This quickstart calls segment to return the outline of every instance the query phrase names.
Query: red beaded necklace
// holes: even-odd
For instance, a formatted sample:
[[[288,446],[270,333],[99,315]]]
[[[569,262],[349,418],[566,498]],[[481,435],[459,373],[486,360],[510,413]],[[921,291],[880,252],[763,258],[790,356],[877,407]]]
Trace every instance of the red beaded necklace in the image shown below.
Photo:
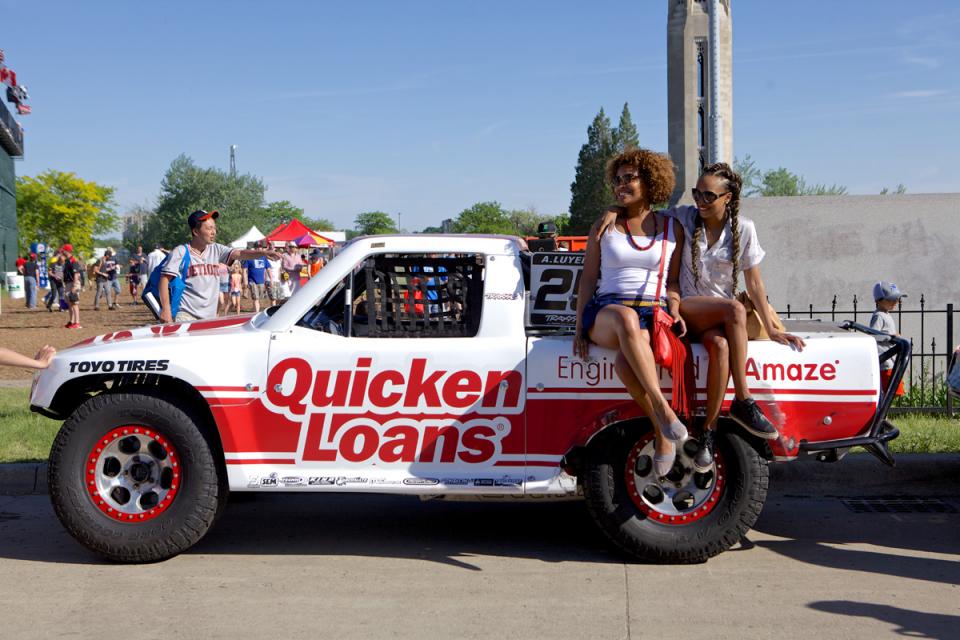
[[[651,248],[656,243],[657,229],[657,221],[655,216],[654,221],[655,228],[653,236],[650,239],[650,243],[642,247],[637,244],[629,228],[627,218],[624,219],[624,229],[625,229],[629,244],[636,250],[641,251],[645,251]]]

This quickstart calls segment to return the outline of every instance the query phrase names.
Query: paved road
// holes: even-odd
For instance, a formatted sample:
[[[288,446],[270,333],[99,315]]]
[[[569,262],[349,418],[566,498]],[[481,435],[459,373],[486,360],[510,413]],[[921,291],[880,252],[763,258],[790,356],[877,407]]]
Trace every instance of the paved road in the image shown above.
[[[253,496],[233,500],[221,522],[195,549],[172,560],[144,567],[104,564],[76,544],[57,523],[45,496],[0,496],[0,636],[7,638],[59,637],[136,638],[208,637],[335,638],[737,638],[819,639],[900,637],[957,638],[960,631],[960,483],[957,473],[948,480],[906,487],[911,494],[953,511],[945,513],[856,513],[849,499],[891,492],[890,485],[843,490],[843,484],[822,484],[826,476],[776,485],[759,523],[740,547],[699,566],[668,567],[631,564],[607,548],[579,503],[452,503],[374,496]]]

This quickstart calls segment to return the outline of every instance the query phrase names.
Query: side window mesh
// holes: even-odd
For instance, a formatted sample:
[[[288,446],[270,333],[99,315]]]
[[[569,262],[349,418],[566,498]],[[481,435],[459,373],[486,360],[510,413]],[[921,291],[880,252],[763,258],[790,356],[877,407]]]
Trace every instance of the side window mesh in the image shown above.
[[[396,257],[388,254],[375,257],[365,265],[367,323],[369,337],[470,337],[477,334],[481,317],[483,294],[483,256],[412,256]]]

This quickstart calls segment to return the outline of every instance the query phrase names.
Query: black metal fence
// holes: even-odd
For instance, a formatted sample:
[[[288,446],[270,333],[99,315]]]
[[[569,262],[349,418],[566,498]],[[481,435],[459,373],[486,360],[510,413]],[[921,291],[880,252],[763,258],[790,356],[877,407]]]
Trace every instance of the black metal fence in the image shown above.
[[[954,400],[946,383],[946,379],[955,339],[953,327],[954,304],[950,303],[941,309],[927,308],[925,297],[921,295],[919,301],[919,309],[903,309],[903,299],[891,314],[895,316],[901,335],[910,339],[913,351],[908,370],[904,377],[905,394],[895,400],[892,412],[921,412],[955,414]],[[812,303],[806,309],[796,308],[788,304],[785,312],[778,312],[786,318],[812,318],[829,319],[834,322],[850,320],[867,325],[874,310],[874,302],[868,299],[861,309],[861,302],[855,294],[852,299],[852,309],[838,309],[838,297],[834,295],[829,309],[815,309]]]

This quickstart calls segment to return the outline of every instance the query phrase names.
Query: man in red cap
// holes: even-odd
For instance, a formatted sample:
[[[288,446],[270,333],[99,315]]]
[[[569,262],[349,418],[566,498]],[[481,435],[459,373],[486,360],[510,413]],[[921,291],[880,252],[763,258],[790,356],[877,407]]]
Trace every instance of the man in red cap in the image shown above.
[[[239,250],[215,242],[217,232],[215,220],[220,216],[217,211],[196,210],[188,216],[187,221],[191,231],[191,239],[188,245],[180,245],[171,250],[168,261],[162,268],[159,290],[161,322],[183,322],[216,317],[219,288],[219,263],[229,264],[234,261],[267,257],[277,259],[280,254],[270,249],[253,249]],[[170,303],[169,286],[170,281],[180,276],[181,266],[188,250],[190,260],[185,285],[178,312],[173,316]]]
[[[81,274],[84,266],[73,256],[73,248],[71,244],[63,244],[62,251],[65,260],[63,280],[65,296],[69,307],[69,318],[65,327],[69,329],[80,329],[79,293],[81,289]]]

